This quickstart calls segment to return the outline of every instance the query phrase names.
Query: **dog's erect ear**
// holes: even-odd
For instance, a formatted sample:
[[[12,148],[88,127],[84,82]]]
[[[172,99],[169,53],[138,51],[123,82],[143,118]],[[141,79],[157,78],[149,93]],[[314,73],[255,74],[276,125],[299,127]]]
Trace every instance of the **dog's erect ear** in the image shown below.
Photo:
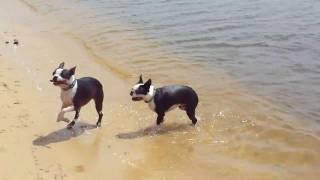
[[[59,68],[63,68],[65,63],[63,61],[61,64],[60,62]]]
[[[148,89],[149,89],[152,83],[151,79],[149,79],[143,86]]]
[[[76,66],[72,68],[69,70],[70,75],[74,75],[75,73]]]
[[[142,84],[143,83],[142,74],[141,74],[139,78],[138,84]]]

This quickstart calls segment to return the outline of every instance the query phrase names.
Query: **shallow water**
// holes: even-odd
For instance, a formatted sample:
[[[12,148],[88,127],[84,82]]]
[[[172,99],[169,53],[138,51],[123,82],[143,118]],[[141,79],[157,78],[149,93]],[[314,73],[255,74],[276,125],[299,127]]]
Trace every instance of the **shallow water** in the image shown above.
[[[93,52],[130,75],[141,73],[148,74],[158,81],[187,82],[197,88],[214,89],[216,82],[220,78],[210,79],[210,76],[214,76],[217,68],[222,69],[233,76],[235,80],[247,85],[251,91],[281,105],[284,110],[308,121],[319,121],[320,104],[318,99],[320,92],[319,84],[320,74],[319,47],[320,35],[316,33],[320,28],[320,6],[319,2],[311,0],[302,1],[298,0],[290,1],[265,0],[253,1],[249,0],[241,1],[220,1],[200,0],[170,1],[166,0],[158,1],[133,1],[87,0],[57,1],[27,0],[39,12],[58,18],[63,25],[56,28],[71,32],[84,41]],[[201,79],[208,76],[206,80]]]
[[[320,151],[319,128],[320,63],[317,59],[320,54],[320,35],[316,33],[320,30],[320,3],[312,0],[301,1],[297,0],[291,1],[264,0],[256,1],[222,1],[196,0],[172,1],[168,0],[158,1],[149,0],[145,1],[77,0],[23,0],[36,12],[49,18],[56,22],[48,30],[67,34],[77,39],[85,45],[89,51],[96,55],[99,63],[103,64],[131,83],[135,82],[138,74],[142,73],[147,77],[151,77],[156,86],[174,83],[189,84],[200,94],[200,103],[198,110],[198,116],[201,120],[196,130],[180,125],[188,121],[182,113],[176,111],[167,117],[168,122],[159,136],[144,136],[144,130],[118,134],[120,138],[127,139],[145,138],[145,157],[134,161],[133,177],[167,178],[173,175],[177,178],[186,177],[192,178],[199,177],[206,178],[210,175],[229,178],[240,177],[270,178],[315,177],[319,174],[317,168],[320,163],[318,155]],[[137,112],[126,106],[132,111],[124,109],[116,110],[137,117]],[[143,124],[152,117],[139,118],[138,123]]]

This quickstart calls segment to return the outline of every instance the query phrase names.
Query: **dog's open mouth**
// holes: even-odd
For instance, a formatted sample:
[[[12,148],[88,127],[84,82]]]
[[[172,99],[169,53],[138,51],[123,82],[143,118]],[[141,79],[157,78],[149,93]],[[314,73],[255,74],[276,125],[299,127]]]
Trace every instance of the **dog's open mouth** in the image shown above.
[[[132,101],[139,101],[143,99],[142,97],[132,97]]]
[[[49,81],[53,83],[53,85],[57,86],[61,84],[66,84],[66,82],[64,81],[55,81],[51,80]]]

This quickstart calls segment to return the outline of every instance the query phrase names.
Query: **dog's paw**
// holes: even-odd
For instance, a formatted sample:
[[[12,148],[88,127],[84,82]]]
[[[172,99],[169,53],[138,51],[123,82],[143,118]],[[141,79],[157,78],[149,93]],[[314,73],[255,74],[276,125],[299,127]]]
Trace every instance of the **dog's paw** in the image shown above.
[[[75,121],[73,121],[67,125],[67,129],[72,129],[75,124]]]
[[[69,119],[64,117],[65,118],[59,119],[58,118],[56,122],[58,122],[62,121],[68,123],[71,121]]]
[[[96,128],[100,128],[101,126],[101,121],[98,121],[96,124]]]
[[[61,121],[63,121],[69,123],[71,121],[69,119],[64,117],[62,120],[58,120]]]
[[[61,119],[58,115],[56,122],[60,122],[61,120]]]
[[[58,115],[57,120],[57,122],[64,121],[64,114],[60,112]]]

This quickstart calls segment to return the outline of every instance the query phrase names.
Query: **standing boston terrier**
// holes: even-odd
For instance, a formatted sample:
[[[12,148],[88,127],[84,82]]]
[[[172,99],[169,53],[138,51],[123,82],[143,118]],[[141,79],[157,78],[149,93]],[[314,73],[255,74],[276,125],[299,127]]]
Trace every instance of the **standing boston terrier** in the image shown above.
[[[158,116],[157,119],[157,125],[160,125],[163,121],[166,112],[175,108],[175,107],[179,107],[181,110],[185,110],[187,114],[193,125],[197,124],[197,120],[195,116],[195,110],[197,106],[198,102],[198,97],[195,91],[191,88],[187,86],[176,85],[166,86],[160,88],[156,88],[151,85],[151,79],[144,83],[141,74],[138,83],[134,85],[130,93],[133,101],[137,101],[144,100],[144,102],[149,104],[150,109],[156,112]]]
[[[75,123],[79,117],[80,110],[82,106],[86,105],[91,99],[94,99],[97,112],[99,116],[96,126],[99,127],[101,126],[101,120],[103,115],[102,111],[103,99],[104,98],[103,87],[100,82],[96,79],[91,77],[84,77],[77,80],[74,75],[76,67],[69,69],[64,69],[64,62],[59,65],[59,67],[54,70],[52,80],[50,80],[55,86],[59,86],[61,89],[61,93],[62,107],[57,120],[58,122],[64,118],[64,114],[67,112],[75,111],[74,120],[67,125],[67,128],[70,129],[75,125]]]

